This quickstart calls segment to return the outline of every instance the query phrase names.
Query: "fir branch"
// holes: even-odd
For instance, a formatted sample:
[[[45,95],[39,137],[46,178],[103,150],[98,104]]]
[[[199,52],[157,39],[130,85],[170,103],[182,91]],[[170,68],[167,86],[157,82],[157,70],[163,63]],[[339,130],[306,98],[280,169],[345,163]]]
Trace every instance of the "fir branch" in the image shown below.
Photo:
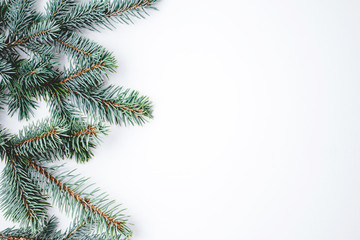
[[[71,238],[72,238],[73,235],[77,233],[87,224],[88,220],[86,220],[88,219],[84,220],[81,224],[77,226],[73,229],[71,229],[71,230],[64,239],[65,240]],[[86,230],[88,230],[87,228]]]
[[[56,96],[56,94],[54,94],[54,96],[50,99],[53,100],[48,103],[48,104],[51,115],[56,119],[61,119],[65,121],[63,122],[71,122],[75,119],[79,119],[80,113],[74,108],[72,104],[65,100],[65,97],[61,95],[62,94]],[[52,84],[48,85],[51,86]]]
[[[89,160],[93,155],[93,150],[100,142],[100,137],[107,133],[108,128],[100,123],[105,122],[120,124],[141,124],[152,117],[152,104],[147,97],[141,96],[136,92],[112,86],[104,87],[106,76],[117,68],[115,58],[101,46],[78,34],[74,30],[88,29],[95,30],[106,27],[112,29],[115,22],[129,23],[133,17],[143,18],[147,9],[151,9],[158,0],[94,0],[83,2],[75,0],[50,0],[47,6],[45,15],[34,11],[35,0],[0,0],[0,111],[6,103],[10,115],[17,113],[19,119],[29,119],[38,106],[36,101],[45,100],[49,107],[52,120],[46,120],[26,127],[17,135],[9,135],[5,129],[0,128],[0,157],[6,164],[1,182],[0,195],[2,202],[0,206],[5,212],[5,217],[21,224],[26,229],[10,229],[0,232],[0,238],[7,239],[60,240],[68,239],[87,240],[123,239],[130,236],[131,232],[127,225],[127,216],[123,215],[118,205],[114,206],[104,193],[99,194],[97,189],[89,192],[87,180],[69,172],[56,173],[59,168],[41,166],[36,161],[50,161],[68,158],[72,158],[81,163]],[[55,221],[46,222],[48,204],[46,200],[49,195],[53,197],[54,202],[61,209],[76,216],[75,223],[65,234],[56,230]],[[73,65],[62,73],[57,62],[61,53],[68,56]]]
[[[33,117],[34,113],[34,109],[36,109],[38,105],[36,101],[29,97],[23,94],[21,89],[20,86],[13,86],[15,87],[11,89],[11,92],[8,103],[8,114],[12,116],[17,112],[18,112],[18,119],[20,120],[24,119],[29,120],[32,115]]]
[[[92,30],[97,30],[104,27],[112,28],[112,21],[123,23],[131,22],[131,17],[144,18],[143,13],[147,14],[145,9],[154,9],[153,5],[159,0],[116,0],[112,1],[106,0],[95,0],[83,4],[79,4],[70,9],[63,21],[61,22],[64,28],[71,31],[80,29],[85,28]]]
[[[86,91],[79,90],[75,91],[71,91],[71,99],[75,106],[76,106],[85,114],[87,114],[91,117],[100,121],[106,121],[117,124],[135,124],[142,125],[148,118],[152,118],[152,104],[146,96],[139,96],[139,93],[135,91],[131,91],[128,89],[124,90],[118,87],[110,86],[103,89],[90,89]]]
[[[1,76],[0,82],[4,81],[8,85],[11,80],[11,76],[15,71],[13,67],[9,62],[4,59],[0,57],[0,78]]]
[[[55,40],[64,46],[67,46],[65,47],[69,48],[74,51],[82,54],[87,56],[91,56],[91,53],[84,50],[82,50],[79,48],[75,46],[71,45],[68,43],[62,40],[58,39]]]
[[[71,0],[49,0],[51,1],[47,2],[46,10],[48,17],[48,18],[53,19],[57,21],[63,17],[67,12],[70,9],[75,6],[76,2],[77,1]]]
[[[8,44],[8,47],[12,47],[23,44],[30,41],[31,40],[37,42],[47,43],[54,40],[58,33],[60,29],[58,25],[54,24],[56,23],[46,19],[38,23],[36,23],[28,30],[26,35]]]
[[[86,68],[67,77],[61,81],[59,82],[62,84],[68,81],[85,74],[90,71],[97,69],[101,69],[101,68],[106,66],[105,62],[103,61],[100,62]]]
[[[12,150],[16,156],[23,156],[32,157],[44,154],[45,153],[50,150],[60,150],[63,144],[62,139],[66,134],[67,129],[59,122],[46,121],[39,122],[32,124],[20,131],[18,136],[15,136],[12,140]]]
[[[93,21],[93,19],[97,19],[101,18],[102,14],[103,11],[100,9],[104,7],[104,4],[100,2],[91,1],[89,2],[81,3],[76,5],[67,11],[64,15],[60,22],[61,22],[62,28],[64,28],[67,30],[73,31],[83,27],[91,25],[91,21]]]
[[[93,155],[92,149],[93,149],[99,144],[101,135],[106,135],[108,132],[108,128],[100,124],[88,124],[87,127],[85,123],[78,125],[74,126],[69,133],[69,137],[67,138],[67,142],[66,146],[67,150],[67,158],[71,158],[75,157],[76,162],[82,163],[88,161]]]
[[[64,85],[68,88],[74,89],[79,88],[83,88],[96,87],[102,84],[105,81],[103,80],[108,78],[108,73],[115,71],[116,65],[116,61],[114,57],[110,53],[106,52],[102,52],[92,56],[92,58],[87,61],[85,61],[76,68],[67,70],[64,77],[59,83]]]
[[[123,1],[114,1],[109,9],[107,9],[105,13],[107,18],[108,18],[107,21],[110,21],[110,18],[114,18],[116,22],[123,23],[127,23],[132,22],[131,17],[142,18],[145,16],[141,14],[143,13],[147,15],[149,14],[146,11],[147,8],[156,9],[152,6],[159,0],[133,0],[127,1],[121,0]]]
[[[37,15],[33,9],[32,9],[35,2],[34,0],[11,0],[11,2],[8,2],[7,5],[8,9],[6,13],[5,18],[7,21],[7,23],[9,31],[9,38],[12,39],[17,35],[22,35],[35,20],[37,17]]]
[[[4,231],[0,232],[0,239],[15,240],[62,240],[64,236],[61,232],[57,230],[58,225],[57,218],[53,217],[51,217],[46,223],[44,227],[35,232],[31,229],[27,228],[22,228],[18,229],[10,228],[4,230]]]
[[[45,187],[45,191],[52,195],[53,199],[60,201],[68,201],[70,196],[70,202],[66,205],[70,206],[75,204],[76,208],[73,207],[73,214],[75,214],[81,219],[89,219],[89,224],[94,224],[100,230],[105,230],[110,236],[114,237],[120,234],[126,237],[132,234],[126,223],[127,221],[121,213],[122,210],[118,211],[116,205],[110,212],[105,210],[113,203],[107,200],[101,193],[97,198],[94,194],[97,190],[96,190],[89,194],[88,194],[83,191],[87,188],[85,185],[86,180],[82,179],[75,181],[76,176],[73,176],[71,172],[66,172],[62,174],[74,180],[73,184],[69,183],[66,183],[64,177],[60,177],[60,179],[41,166],[30,160],[29,166],[34,169],[36,179],[41,183],[40,185]],[[41,178],[52,184],[55,188],[50,188],[46,187],[46,184],[43,184]],[[76,187],[80,192],[75,191],[71,185]],[[100,205],[100,207],[96,206],[96,203]],[[82,193],[85,197],[81,196]],[[60,206],[64,206],[62,203]]]
[[[23,226],[30,227],[34,231],[44,225],[47,214],[47,209],[49,205],[46,201],[46,198],[40,194],[38,187],[31,181],[26,168],[22,163],[16,162],[11,158],[4,169],[1,184],[1,190],[0,194],[1,198],[1,208],[4,212],[5,210],[4,217],[13,221],[18,222]]]
[[[20,237],[12,235],[0,234],[0,239],[15,240],[37,240],[33,238],[22,237],[24,236],[22,236]]]
[[[57,46],[59,50],[70,56],[78,63],[85,61],[95,53],[98,53],[105,52],[104,48],[98,44],[95,43],[83,37],[76,33],[67,33],[56,39]],[[99,55],[95,54],[95,57]]]
[[[17,74],[18,77],[17,80],[22,89],[25,94],[28,94],[28,97],[45,97],[49,92],[49,88],[44,88],[43,86],[49,87],[48,82],[53,80],[61,74],[54,68],[59,64],[46,57],[37,57],[39,56],[28,59],[21,61],[18,67]]]

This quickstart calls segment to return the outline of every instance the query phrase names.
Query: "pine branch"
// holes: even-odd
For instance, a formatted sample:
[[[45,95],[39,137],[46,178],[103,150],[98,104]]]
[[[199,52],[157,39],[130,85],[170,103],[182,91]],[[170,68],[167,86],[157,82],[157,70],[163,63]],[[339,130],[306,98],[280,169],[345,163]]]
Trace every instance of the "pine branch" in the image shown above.
[[[42,121],[25,128],[17,135],[11,135],[0,127],[0,156],[5,163],[0,191],[0,208],[5,211],[5,217],[22,225],[23,229],[8,229],[0,233],[0,239],[37,240],[63,240],[68,239],[87,240],[124,239],[132,235],[127,223],[127,216],[123,215],[122,210],[103,193],[98,194],[98,190],[89,191],[90,186],[86,179],[67,171],[57,173],[60,168],[40,166],[39,161],[46,162],[68,158],[72,158],[81,163],[89,160],[93,155],[93,150],[100,142],[100,136],[107,134],[108,128],[102,122],[121,124],[141,124],[152,117],[152,104],[147,97],[141,96],[136,92],[112,86],[104,87],[109,74],[117,68],[115,58],[101,46],[74,32],[84,29],[97,30],[101,28],[113,28],[114,22],[129,23],[134,18],[144,18],[147,9],[151,9],[158,0],[94,0],[82,2],[75,0],[50,0],[46,9],[46,14],[37,13],[34,8],[35,0],[0,0],[0,110],[4,110],[4,105],[8,104],[8,114],[12,115],[18,113],[18,119],[30,119],[40,100],[46,101],[50,109],[51,120]],[[74,225],[65,233],[56,230],[55,220],[46,221],[49,204],[45,201],[50,195],[56,204],[67,213],[76,216]],[[70,68],[63,71],[59,69],[60,54],[65,54],[71,62]]]
[[[107,134],[108,129],[105,125],[95,123],[91,124],[77,122],[69,126],[61,122],[54,122],[46,120],[32,124],[20,131],[19,135],[11,138],[11,141],[4,139],[4,145],[4,154],[9,154],[13,156],[24,158],[46,159],[46,158],[55,160],[74,157],[76,161],[82,163],[88,161],[93,155],[92,151],[100,142],[99,136]],[[0,148],[1,146],[1,138],[0,140]]]
[[[63,96],[57,96],[59,97],[54,96],[50,102],[48,104],[51,115],[56,119],[61,119],[65,121],[66,122],[73,122],[71,121],[75,118],[74,115],[79,115],[71,103],[67,102]]]
[[[1,184],[0,197],[1,195],[1,208],[4,212],[5,218],[19,223],[25,227],[30,227],[34,231],[44,225],[47,214],[47,209],[49,205],[46,201],[46,197],[42,196],[37,186],[31,181],[26,168],[23,164],[14,160],[10,159],[7,163],[4,169]]]
[[[80,232],[80,236],[81,236],[88,233],[89,232],[89,228],[85,226],[87,225],[86,224],[88,220],[87,219],[83,221],[83,222],[76,226],[72,229],[71,229],[67,235],[64,239],[64,240],[69,239],[73,239],[75,237],[76,237],[75,239],[78,239],[78,237],[75,236],[78,235]],[[81,231],[84,229],[86,231]]]
[[[14,72],[14,69],[10,63],[4,59],[0,57],[0,82],[6,82],[4,83],[9,84],[9,81],[11,81],[11,76]],[[0,50],[1,52],[1,48]]]
[[[12,116],[17,112],[18,112],[18,119],[20,120],[24,119],[29,120],[31,116],[34,116],[34,112],[33,112],[38,106],[36,101],[28,97],[23,94],[21,89],[20,86],[14,86],[14,88],[12,89],[8,104],[8,114]]]
[[[55,171],[48,170],[32,161],[30,161],[30,166],[33,170],[33,176],[40,184],[45,192],[50,195],[61,209],[65,208],[65,213],[70,211],[69,207],[71,206],[71,212],[80,219],[89,219],[89,224],[96,226],[98,232],[105,231],[112,238],[117,238],[121,235],[127,237],[131,235],[131,231],[126,224],[127,220],[123,218],[125,217],[121,212],[124,210],[118,209],[119,205],[113,206],[111,210],[106,210],[113,205],[113,201],[109,201],[105,195],[101,194],[96,197],[95,194],[97,190],[87,193],[84,191],[90,186],[86,186],[86,179],[78,179],[78,175],[73,175],[72,172],[63,172],[61,176],[56,176],[52,173]],[[53,187],[48,187],[46,183],[50,183]],[[71,182],[66,182],[66,178],[71,179]]]
[[[48,15],[46,16],[52,20],[59,21],[69,10],[75,6],[76,2],[77,1],[71,0],[51,0],[47,2],[46,10],[47,14]]]
[[[62,145],[63,145],[62,138],[66,136],[67,129],[59,122],[54,122],[46,120],[32,124],[20,131],[18,136],[15,136],[12,140],[12,151],[16,156],[29,157],[33,157],[41,155],[51,150],[60,150]]]
[[[34,0],[10,0],[12,1],[8,1],[7,5],[8,9],[6,13],[5,18],[7,21],[7,23],[9,31],[9,35],[10,39],[14,38],[15,35],[21,35],[37,18],[37,15],[33,9],[32,9],[35,2]]]
[[[142,13],[147,14],[145,9],[154,8],[153,5],[159,0],[117,0],[113,1],[105,0],[95,0],[82,4],[78,4],[69,10],[64,16],[65,16],[61,23],[65,29],[72,31],[77,30],[84,28],[92,30],[97,30],[105,27],[112,28],[112,22],[126,23],[131,22],[131,17],[144,18],[144,14],[143,16]]]
[[[33,232],[32,229],[25,228],[19,229],[9,228],[1,232],[0,233],[0,239],[15,240],[62,240],[63,238],[63,234],[59,231],[57,230],[58,224],[57,220],[55,217],[51,217],[50,219],[43,228],[36,232]]]
[[[110,239],[105,236],[106,235],[93,233],[94,228],[89,225],[87,220],[83,221],[75,222],[72,227],[65,232],[64,233],[58,230],[57,231],[58,225],[58,221],[54,216],[46,223],[45,227],[34,233],[31,229],[25,228],[27,229],[19,229],[9,228],[1,232],[0,233],[0,239],[13,240],[91,240],[105,240]]]
[[[23,91],[29,97],[37,97],[35,98],[46,97],[49,93],[49,86],[48,82],[58,77],[60,74],[55,68],[58,64],[50,59],[45,57],[34,57],[28,60],[24,60],[19,64],[17,72],[17,76],[18,76],[17,80]],[[60,91],[58,85],[51,85],[53,88],[49,95],[53,94],[54,89],[58,89]]]
[[[157,9],[152,6],[159,0],[133,0],[127,1],[121,0],[123,1],[116,1],[112,2],[112,5],[107,9],[105,13],[107,18],[106,21],[110,23],[112,19],[120,23],[124,23],[128,24],[130,22],[132,23],[131,17],[140,18],[144,18],[146,17],[142,14],[148,15],[148,14],[145,9]]]
[[[97,55],[98,56],[93,56],[89,61],[85,61],[78,67],[74,69],[67,70],[64,77],[59,83],[64,85],[68,88],[83,88],[96,87],[103,83],[104,79],[108,78],[107,74],[115,71],[116,65],[116,61],[112,55],[108,52],[104,52]]]
[[[87,60],[90,56],[91,58],[95,52],[95,57],[99,55],[99,53],[104,52],[105,52],[104,48],[97,44],[83,37],[76,33],[67,33],[56,39],[57,46],[60,50],[61,51],[68,55],[73,57],[73,59],[78,63],[82,63],[80,62]]]
[[[46,19],[42,21],[34,24],[33,25],[28,31],[27,31],[25,36],[22,36],[8,44],[8,47],[12,47],[20,45],[29,42],[30,40],[37,43],[48,43],[56,38],[58,33],[60,29],[58,25],[54,24],[56,23]]]
[[[92,150],[98,145],[100,141],[99,136],[108,134],[108,128],[100,124],[88,124],[87,127],[85,123],[80,125],[74,126],[69,134],[69,138],[67,140],[67,158],[71,158],[75,157],[76,162],[82,163],[88,161],[93,155]]]
[[[13,234],[9,235],[11,234],[0,234],[0,239],[16,240],[34,240],[36,239],[32,238],[23,237],[23,235],[19,236],[17,236]]]
[[[131,91],[128,89],[124,90],[118,87],[110,86],[102,89],[90,89],[86,91],[79,90],[75,91],[71,91],[71,99],[75,106],[77,106],[84,114],[88,114],[92,118],[101,121],[106,121],[117,124],[129,124],[133,125],[135,124],[142,125],[148,118],[152,118],[152,104],[146,96],[139,96],[139,93],[135,91]]]

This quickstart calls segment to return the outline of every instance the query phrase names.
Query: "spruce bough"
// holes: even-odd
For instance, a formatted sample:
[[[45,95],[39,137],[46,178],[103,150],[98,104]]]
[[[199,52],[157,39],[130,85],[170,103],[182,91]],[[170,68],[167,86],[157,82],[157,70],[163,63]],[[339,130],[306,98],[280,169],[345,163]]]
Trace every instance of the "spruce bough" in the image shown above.
[[[93,150],[99,143],[101,137],[107,134],[109,124],[124,125],[141,125],[152,117],[152,103],[147,97],[139,95],[138,92],[110,85],[106,81],[109,73],[114,72],[117,66],[114,56],[100,45],[85,38],[80,32],[85,29],[98,31],[104,28],[113,29],[115,23],[131,23],[133,18],[143,18],[149,9],[153,9],[157,0],[92,0],[88,1],[66,0],[50,0],[47,4],[45,13],[40,13],[35,10],[35,0],[0,0],[0,111],[7,111],[11,115],[16,114],[20,120],[30,120],[41,99],[49,105],[50,118],[30,124],[17,134],[11,134],[0,125],[0,155],[6,166],[2,171],[0,191],[1,209],[7,219],[19,224],[20,229],[6,229],[0,233],[0,239],[63,239],[128,239],[132,234],[128,221],[128,216],[123,213],[123,209],[97,188],[93,190],[87,179],[72,171],[64,170],[62,165],[56,164],[57,160],[72,158],[79,163],[87,162],[93,155]],[[66,232],[58,230],[56,217],[48,215],[48,211],[52,206],[50,202],[73,218],[73,222]],[[66,69],[61,68],[59,62],[62,55],[67,55],[71,66]]]

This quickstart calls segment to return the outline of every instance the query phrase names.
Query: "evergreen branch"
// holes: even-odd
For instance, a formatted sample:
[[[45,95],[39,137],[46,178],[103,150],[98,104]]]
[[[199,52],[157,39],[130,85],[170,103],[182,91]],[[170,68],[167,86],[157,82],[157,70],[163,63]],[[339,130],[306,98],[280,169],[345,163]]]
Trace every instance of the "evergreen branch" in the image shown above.
[[[0,191],[0,209],[4,210],[6,218],[20,223],[22,229],[10,229],[0,232],[0,239],[25,240],[87,240],[124,239],[132,235],[127,223],[127,216],[123,215],[121,208],[97,190],[88,191],[91,185],[87,185],[87,179],[74,175],[72,171],[58,173],[58,167],[45,167],[34,161],[49,161],[73,157],[78,162],[85,162],[93,156],[93,149],[99,144],[101,135],[107,134],[107,127],[101,124],[105,121],[118,124],[141,124],[152,117],[152,104],[147,97],[141,96],[136,92],[112,86],[103,87],[109,73],[114,71],[117,66],[114,57],[101,46],[72,31],[86,28],[93,30],[106,27],[111,29],[114,22],[127,23],[132,22],[133,17],[142,18],[148,9],[152,9],[157,0],[94,0],[82,2],[75,0],[49,0],[45,15],[36,12],[34,8],[35,0],[0,0],[0,110],[4,109],[3,105],[8,104],[8,114],[18,113],[19,119],[29,119],[37,105],[37,101],[44,100],[48,103],[53,121],[46,120],[26,127],[16,135],[11,135],[0,127],[0,156],[5,162]],[[76,216],[73,226],[67,232],[56,231],[56,222],[53,218],[47,223],[47,196],[52,196],[54,203],[67,213]],[[66,54],[73,65],[63,73],[59,68],[60,53]]]
[[[37,240],[33,238],[22,237],[24,236],[18,237],[19,236],[10,235],[0,234],[0,239],[15,240]]]
[[[67,128],[63,127],[61,123],[56,122],[42,121],[31,125],[25,128],[19,132],[19,136],[15,136],[12,141],[12,150],[16,156],[26,156],[31,157],[43,154],[50,150],[60,150],[63,144],[62,139],[66,134]]]
[[[11,79],[11,75],[14,73],[14,69],[12,65],[7,61],[4,59],[0,57],[0,76],[1,78],[0,82],[3,81],[7,84],[8,84]]]
[[[74,74],[67,77],[61,81],[60,82],[61,84],[66,82],[72,79],[80,76],[92,70],[98,69],[98,68],[102,69],[101,68],[106,66],[104,61],[102,61],[100,62],[95,64],[82,70],[79,72],[74,73]]]
[[[147,8],[151,8],[155,9],[152,6],[159,0],[131,0],[129,1],[114,1],[113,4],[110,9],[107,9],[106,14],[106,18],[110,18],[114,17],[117,21],[121,22],[128,23],[128,21],[132,22],[130,17],[144,18],[144,16],[140,13],[144,12],[143,13],[147,14],[145,9]]]
[[[129,20],[131,23],[131,17],[144,18],[143,13],[147,14],[145,9],[153,8],[153,5],[159,0],[119,0],[111,1],[107,0],[103,1],[98,0],[94,0],[84,4],[79,4],[70,9],[62,22],[63,27],[69,30],[75,30],[85,28],[92,30],[98,30],[98,27],[102,28],[103,27],[111,28],[112,20],[119,22],[127,23]]]
[[[89,224],[89,219],[84,220],[84,221],[80,219],[80,220],[75,222],[71,228],[67,231],[68,233],[66,236],[63,240],[68,240],[66,239],[73,240],[90,240],[88,239],[97,240],[103,240],[110,239],[104,233],[100,234],[98,233],[94,233],[94,225]],[[122,237],[118,237],[112,239],[119,239]]]
[[[27,143],[33,142],[33,141],[42,139],[51,135],[54,136],[56,135],[57,131],[57,129],[55,128],[38,136],[27,139],[17,144],[17,147],[21,147],[23,145]]]
[[[91,56],[91,53],[86,51],[82,50],[81,49],[69,44],[69,43],[66,42],[59,39],[56,39],[56,41],[65,46],[76,52],[78,52],[82,54],[87,56]]]
[[[73,127],[69,133],[69,137],[67,139],[67,146],[66,144],[67,151],[67,157],[70,158],[75,157],[75,161],[82,163],[87,161],[93,156],[92,149],[94,149],[99,142],[99,135],[106,135],[108,131],[108,128],[100,124],[89,124],[87,127],[85,123],[80,125]]]
[[[27,120],[31,118],[29,117],[34,115],[34,114],[33,110],[37,108],[37,102],[29,97],[23,94],[21,89],[20,86],[13,86],[15,87],[11,89],[11,92],[8,104],[8,112],[12,117],[18,110],[18,119],[20,120],[25,119]]]
[[[81,223],[81,224],[77,226],[73,229],[71,231],[64,239],[64,240],[68,239],[77,232],[79,232],[79,230],[85,226],[88,220],[86,218],[86,220]]]
[[[20,45],[17,45],[17,48],[26,54],[30,57],[35,56],[40,58],[55,59],[54,52],[55,48],[54,45],[44,42],[31,41],[27,41]]]
[[[103,89],[90,89],[86,91],[79,90],[75,91],[71,90],[71,99],[75,106],[76,106],[84,113],[95,119],[102,121],[106,121],[117,124],[136,124],[141,125],[145,122],[147,118],[152,118],[152,104],[146,96],[139,96],[139,93],[135,91],[130,92],[129,89],[123,91],[122,88],[111,86],[108,87]]]
[[[8,10],[7,10],[5,18],[6,18],[8,27],[9,27],[9,35],[10,39],[15,37],[15,35],[20,35],[27,30],[30,25],[34,22],[37,17],[37,15],[33,9],[32,8],[35,2],[34,0],[12,0],[7,3]]]
[[[55,61],[51,61],[51,59],[44,57],[34,57],[28,60],[24,60],[19,64],[17,72],[18,80],[20,86],[25,94],[28,93],[28,97],[35,97],[46,96],[47,92],[46,93],[47,88],[43,88],[44,85],[48,85],[47,83],[58,77],[60,74],[54,67],[58,65]]]
[[[44,223],[47,216],[47,209],[49,205],[46,201],[45,197],[41,195],[37,186],[31,181],[25,166],[19,162],[15,162],[14,160],[10,159],[7,163],[3,173],[1,184],[2,185],[0,194],[1,196],[1,209],[5,211],[5,218],[10,219],[13,221],[18,222],[24,227],[30,226],[34,231],[45,224]]]
[[[94,53],[98,53],[105,52],[104,48],[97,44],[83,37],[76,33],[67,33],[69,34],[65,34],[57,39],[56,38],[57,45],[60,50],[61,51],[70,56],[72,56],[77,63],[81,63],[82,62],[93,55]],[[100,54],[95,54],[95,58],[98,55]]]
[[[101,235],[92,233],[94,228],[88,225],[88,220],[76,222],[73,225],[70,229],[63,233],[63,232],[57,230],[58,224],[56,217],[52,217],[46,224],[43,228],[36,232],[34,232],[30,229],[26,228],[27,229],[19,229],[9,228],[4,230],[0,232],[0,239],[13,240],[68,240],[66,239],[73,240],[103,240],[110,239],[103,234]]]
[[[88,195],[83,191],[88,187],[84,187],[85,180],[78,180],[73,183],[65,183],[64,178],[62,180],[55,176],[43,167],[37,164],[33,161],[29,161],[29,166],[34,169],[36,175],[38,174],[37,180],[42,183],[41,178],[52,184],[55,187],[51,189],[48,188],[44,190],[52,195],[54,199],[58,200],[59,207],[69,206],[73,206],[73,215],[76,209],[76,216],[79,216],[79,219],[89,219],[89,224],[97,226],[98,230],[105,230],[110,236],[114,237],[120,234],[126,237],[132,233],[125,223],[128,221],[122,218],[124,217],[121,213],[122,210],[118,211],[116,206],[110,211],[105,211],[112,203],[107,200],[102,194],[96,198],[94,195],[94,191]],[[72,179],[77,178],[67,171],[64,175]],[[66,201],[70,197],[72,201],[65,204],[61,204],[60,201]],[[75,187],[78,189],[84,188],[78,192],[72,189]],[[41,183],[40,185],[46,188],[46,184]],[[95,205],[96,203],[100,206],[99,207]],[[77,206],[74,210],[74,205]],[[85,197],[81,196],[82,193]]]
[[[6,149],[3,151],[5,155],[8,151],[12,156],[32,158],[61,159],[66,157],[71,158],[75,157],[75,160],[80,163],[88,161],[93,155],[92,151],[100,141],[100,135],[104,135],[108,133],[108,128],[100,124],[72,123],[71,128],[62,122],[56,123],[46,123],[46,121],[31,125],[20,132],[19,136],[15,136],[11,139],[10,143],[6,142]]]
[[[54,40],[58,33],[60,29],[58,25],[57,25],[53,22],[48,20],[44,20],[42,21],[34,24],[27,32],[27,36],[24,37],[14,41],[8,44],[8,47],[12,47],[23,44],[30,41],[29,40],[40,42],[47,43]]]
[[[46,11],[49,18],[57,20],[62,17],[70,9],[75,6],[76,1],[72,0],[52,0],[47,3]]]
[[[63,143],[64,143],[60,149],[51,149],[42,154],[37,157],[40,159],[59,159],[68,158],[70,159],[74,157],[77,163],[83,163],[89,160],[93,155],[93,150],[96,146],[99,141],[98,135],[102,134],[106,134],[106,130],[98,128],[93,127],[89,125],[88,129],[80,130],[69,134],[69,136],[62,139]]]
[[[80,113],[74,108],[72,104],[66,101],[65,102],[65,97],[60,95],[61,96],[54,96],[48,104],[51,115],[56,119],[61,119],[65,121],[66,122],[72,122],[74,119],[79,118]]]
[[[100,2],[91,1],[84,3],[78,4],[73,7],[66,12],[63,17],[60,21],[63,28],[67,29],[72,31],[83,27],[91,25],[91,23],[90,23],[93,19],[97,19],[101,17],[102,13],[101,9],[105,5]]]
[[[96,127],[89,125],[87,125],[89,126],[85,129],[80,130],[73,133],[72,135],[75,136],[93,135],[97,136]]]
[[[59,231],[57,231],[58,223],[56,218],[55,217],[51,217],[44,227],[35,232],[31,229],[28,228],[24,229],[25,228],[19,229],[10,228],[3,230],[5,231],[0,232],[0,239],[15,240],[62,240],[63,238],[63,234]]]
[[[116,65],[116,61],[112,55],[107,52],[100,53],[94,54],[92,58],[87,61],[85,61],[78,67],[74,69],[67,70],[63,79],[59,83],[64,85],[68,88],[83,88],[96,87],[100,85],[107,77],[107,73],[115,71]]]

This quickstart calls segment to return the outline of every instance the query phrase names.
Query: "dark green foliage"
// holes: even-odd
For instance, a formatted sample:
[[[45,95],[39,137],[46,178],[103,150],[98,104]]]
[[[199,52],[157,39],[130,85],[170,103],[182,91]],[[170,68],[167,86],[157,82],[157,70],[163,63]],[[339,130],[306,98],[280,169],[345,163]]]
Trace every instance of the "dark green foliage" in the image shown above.
[[[87,162],[93,155],[93,150],[101,141],[101,136],[108,134],[108,124],[127,125],[141,125],[152,117],[152,105],[151,100],[135,91],[107,84],[109,74],[117,69],[116,60],[111,52],[81,35],[81,29],[98,30],[105,28],[113,29],[113,23],[130,23],[132,18],[144,18],[147,9],[152,9],[157,0],[94,0],[88,1],[66,0],[49,0],[45,13],[38,13],[35,8],[35,0],[2,0],[0,4],[0,110],[12,115],[17,114],[19,119],[31,119],[39,101],[46,101],[50,111],[50,118],[28,125],[16,135],[9,134],[6,129],[0,128],[0,157],[5,163],[0,187],[1,209],[7,219],[20,224],[21,229],[8,229],[0,233],[0,239],[47,239],[51,240],[70,239],[126,239],[132,234],[122,208],[97,189],[92,189],[88,181],[72,171],[64,170],[58,166],[48,165],[64,159],[73,159],[79,163]],[[52,202],[74,219],[74,224],[65,232],[57,231],[57,220],[48,216],[48,209]],[[61,69],[59,61],[61,55],[66,55],[70,61],[70,68]]]

